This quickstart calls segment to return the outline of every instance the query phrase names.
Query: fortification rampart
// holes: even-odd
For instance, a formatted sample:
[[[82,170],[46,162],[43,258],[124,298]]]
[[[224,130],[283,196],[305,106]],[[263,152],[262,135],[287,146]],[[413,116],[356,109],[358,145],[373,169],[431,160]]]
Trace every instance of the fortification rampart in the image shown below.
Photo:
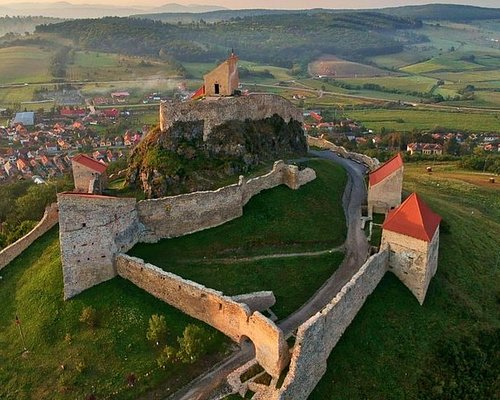
[[[56,202],[47,207],[42,218],[34,228],[28,233],[7,247],[0,251],[0,270],[4,268],[32,244],[37,239],[53,227],[58,223],[58,208]]]
[[[322,138],[318,138],[308,135],[307,136],[307,142],[309,146],[319,147],[318,148],[331,150],[339,154],[345,158],[351,159],[358,162],[365,164],[370,170],[374,170],[380,166],[380,162],[376,159],[365,155],[353,152],[350,152],[342,146],[338,146]]]
[[[316,175],[313,169],[307,168],[300,171],[297,166],[288,165],[281,161],[274,162],[273,168],[268,174],[247,180],[241,177],[238,184],[230,185],[214,191],[203,191],[156,199],[140,201],[137,205],[139,220],[146,229],[139,240],[145,242],[155,242],[161,239],[180,236],[220,225],[238,217],[243,214],[243,206],[255,195],[265,190],[284,184],[293,189],[297,189],[301,186],[315,179]]]
[[[262,400],[306,400],[327,369],[327,360],[330,353],[363,305],[366,299],[374,290],[388,269],[388,251],[384,250],[368,259],[361,268],[326,307],[299,327],[293,352],[289,371],[280,390],[271,389],[264,393],[260,393],[256,398]]]
[[[226,122],[234,120],[244,121],[248,119],[253,120],[259,120],[271,117],[275,114],[279,115],[288,123],[292,119],[303,123],[303,117],[302,112],[298,109],[289,101],[280,96],[271,94],[253,94],[253,95],[233,97],[223,97],[212,100],[206,100],[194,102],[162,102],[160,106],[160,128],[164,132],[173,126],[174,122],[204,121],[204,141],[206,141],[213,128]]]
[[[139,239],[139,235],[142,229],[137,217],[136,202],[135,198],[122,198],[72,193],[62,193],[58,194],[61,256],[63,268],[64,290],[65,299],[72,297],[86,289],[116,276],[114,264],[115,254],[129,250]]]
[[[119,254],[116,258],[116,266],[118,274],[156,297],[181,310],[191,316],[203,321],[219,330],[237,342],[247,337],[252,340],[255,346],[257,360],[272,376],[277,377],[289,360],[288,348],[282,332],[273,322],[265,317],[259,311],[252,311],[245,303],[237,302],[233,298],[225,296],[221,293],[162,270],[137,258]],[[248,295],[248,302],[266,309],[275,304],[275,298],[271,291]]]
[[[254,195],[265,189],[285,184],[295,189],[316,178],[315,172],[308,168],[301,171],[295,166],[289,166],[278,160],[268,174],[247,181],[241,177],[239,183],[221,188],[215,191],[198,192],[152,200],[137,201],[132,198],[122,198],[76,193],[63,193],[58,195],[61,255],[63,268],[65,299],[70,298],[88,288],[116,276],[114,258],[117,253],[126,252],[138,242],[155,242],[161,239],[180,236],[219,225],[242,215],[244,205]]]

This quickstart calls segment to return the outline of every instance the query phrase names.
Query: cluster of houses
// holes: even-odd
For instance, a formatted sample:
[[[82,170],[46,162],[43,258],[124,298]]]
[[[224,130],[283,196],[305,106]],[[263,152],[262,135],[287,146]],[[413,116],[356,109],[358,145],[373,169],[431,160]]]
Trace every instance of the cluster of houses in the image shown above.
[[[97,162],[109,163],[123,157],[128,153],[128,149],[133,147],[139,143],[143,136],[143,132],[149,128],[144,127],[143,131],[127,131],[122,135],[109,138],[102,137],[95,132],[86,110],[82,108],[64,108],[59,111],[58,115],[52,118],[44,118],[37,121],[35,113],[31,112],[17,113],[8,127],[0,126],[0,182],[10,181],[14,179],[31,179],[38,183],[43,183],[45,179],[60,175],[69,171],[71,166],[70,155],[79,152],[87,152]],[[99,115],[92,118],[98,118],[107,117]]]

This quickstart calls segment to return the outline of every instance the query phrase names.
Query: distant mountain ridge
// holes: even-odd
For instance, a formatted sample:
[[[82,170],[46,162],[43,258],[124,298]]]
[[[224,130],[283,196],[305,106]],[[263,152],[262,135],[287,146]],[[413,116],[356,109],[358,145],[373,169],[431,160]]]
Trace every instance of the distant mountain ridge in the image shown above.
[[[64,1],[52,3],[37,3],[33,2],[11,3],[0,5],[0,16],[39,16],[68,19],[93,18],[99,18],[107,16],[130,16],[135,14],[150,13],[201,13],[215,11],[227,10],[226,8],[214,5],[205,5],[191,4],[186,6],[174,3],[168,3],[158,7],[122,6],[91,4],[74,4]]]

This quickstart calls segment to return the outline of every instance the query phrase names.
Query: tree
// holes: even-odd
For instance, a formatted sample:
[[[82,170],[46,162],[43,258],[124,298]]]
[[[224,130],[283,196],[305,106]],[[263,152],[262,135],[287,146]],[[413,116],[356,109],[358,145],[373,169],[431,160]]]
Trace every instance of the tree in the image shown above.
[[[149,320],[149,324],[147,332],[146,337],[149,341],[153,342],[157,345],[164,340],[167,334],[167,327],[164,315],[162,315],[153,314]]]
[[[197,325],[189,324],[185,329],[182,337],[177,338],[180,348],[176,356],[183,362],[188,363],[193,363],[208,351],[208,345],[212,338],[207,330]]]

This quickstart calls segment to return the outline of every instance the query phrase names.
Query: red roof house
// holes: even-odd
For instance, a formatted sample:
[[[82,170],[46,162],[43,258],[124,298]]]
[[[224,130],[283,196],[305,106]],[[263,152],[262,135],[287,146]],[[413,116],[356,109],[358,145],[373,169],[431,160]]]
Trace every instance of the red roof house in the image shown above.
[[[369,185],[373,186],[377,184],[382,181],[393,173],[395,172],[403,166],[403,160],[400,153],[398,153],[381,166],[369,174]]]

